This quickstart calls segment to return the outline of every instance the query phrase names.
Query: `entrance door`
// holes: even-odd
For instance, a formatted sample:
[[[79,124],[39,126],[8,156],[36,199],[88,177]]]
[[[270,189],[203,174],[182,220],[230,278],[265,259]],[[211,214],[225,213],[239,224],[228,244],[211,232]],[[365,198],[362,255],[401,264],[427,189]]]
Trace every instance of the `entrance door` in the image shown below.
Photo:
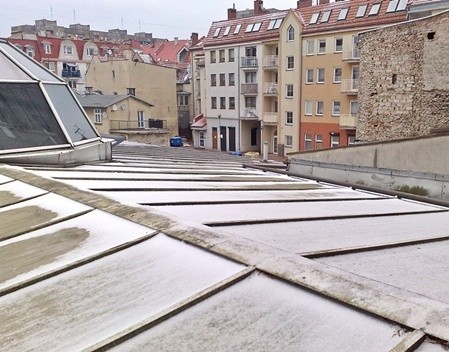
[[[212,129],[212,148],[214,149],[218,149],[218,136],[217,129],[218,128],[214,127]]]
[[[236,151],[236,144],[235,131],[235,127],[228,127],[229,133],[229,151]]]
[[[227,142],[226,127],[220,127],[220,133],[221,141],[220,145],[221,147],[221,151],[226,151]]]

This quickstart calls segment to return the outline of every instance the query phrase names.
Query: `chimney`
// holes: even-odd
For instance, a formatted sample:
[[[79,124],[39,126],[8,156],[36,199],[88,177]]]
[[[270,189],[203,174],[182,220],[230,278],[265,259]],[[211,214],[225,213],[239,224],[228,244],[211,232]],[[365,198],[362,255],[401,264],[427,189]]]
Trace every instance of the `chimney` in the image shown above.
[[[254,3],[254,15],[258,15],[263,13],[263,0],[255,0]]]
[[[174,45],[178,45],[178,37],[174,37]]]
[[[297,8],[300,9],[312,6],[312,0],[298,0],[297,3]]]
[[[198,33],[192,32],[191,35],[190,40],[191,38],[191,44],[189,45],[194,46],[198,43],[199,40],[198,35]]]
[[[234,8],[229,8],[228,11],[228,20],[235,19],[237,18],[237,10],[235,8],[235,3],[233,7]]]
[[[318,3],[319,5],[324,4],[328,4],[331,2],[328,0],[318,0]]]

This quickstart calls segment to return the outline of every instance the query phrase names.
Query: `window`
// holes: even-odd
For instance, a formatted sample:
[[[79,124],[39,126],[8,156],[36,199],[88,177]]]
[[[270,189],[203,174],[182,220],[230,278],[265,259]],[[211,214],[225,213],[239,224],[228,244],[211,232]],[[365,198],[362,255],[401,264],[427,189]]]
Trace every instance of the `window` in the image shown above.
[[[305,133],[304,136],[304,150],[312,150],[313,148],[312,142],[313,144],[312,136],[311,134]]]
[[[52,44],[46,43],[44,45],[44,50],[45,54],[51,54],[51,45]]]
[[[330,17],[331,11],[326,11],[324,12],[323,12],[321,20],[321,23],[325,23],[328,22],[328,21]]]
[[[355,116],[357,116],[358,112],[359,105],[357,100],[354,100],[350,101],[350,115]]]
[[[256,108],[256,97],[245,97],[245,108]]]
[[[225,84],[225,75],[224,73],[220,73],[219,77],[220,81],[220,83],[219,81],[220,86],[225,86],[226,82]]]
[[[366,12],[367,6],[366,4],[364,5],[359,6],[356,14],[356,18],[360,17],[364,17],[364,16]]]
[[[323,115],[324,111],[324,102],[322,101],[317,101],[316,104],[316,115],[320,115],[319,116]]]
[[[94,109],[94,115],[95,123],[97,124],[101,124],[102,122],[102,109]]]
[[[335,52],[342,52],[343,48],[343,39],[341,38],[335,38]]]
[[[340,116],[341,112],[341,102],[339,101],[333,101],[332,104],[332,116]]]
[[[235,74],[233,73],[229,73],[228,80],[228,85],[231,86],[235,86]]]
[[[93,56],[94,54],[94,50],[95,52],[94,48],[86,48],[86,56]]]
[[[320,54],[324,54],[326,51],[326,41],[325,39],[322,39],[318,40],[318,53]]]
[[[262,23],[260,22],[256,22],[258,23],[249,24],[246,29],[245,32],[246,33],[252,32],[256,32],[260,30],[261,26]]]
[[[286,98],[293,98],[293,84],[287,84],[286,87]]]
[[[257,83],[257,73],[253,71],[249,71],[251,72],[245,72],[245,83]]]
[[[254,46],[249,46],[251,47],[246,47],[245,50],[245,56],[248,57],[256,57],[257,55],[257,48]]]
[[[345,20],[348,12],[348,8],[343,8],[345,9],[341,9],[337,20]]]
[[[181,106],[185,106],[189,105],[189,99],[188,95],[178,95],[178,105]]]
[[[323,147],[323,136],[320,134],[316,134],[315,137],[315,149],[322,149]]]
[[[376,15],[378,14],[380,9],[381,3],[375,3],[377,4],[373,4],[368,15],[371,16]]]
[[[235,60],[234,49],[232,48],[230,49],[228,49],[228,62],[234,62]]]
[[[232,26],[227,26],[225,29],[224,34],[223,32],[223,36],[227,36],[229,34],[231,27]]]
[[[336,83],[341,83],[342,79],[342,68],[340,67],[334,67],[334,73],[333,82]]]
[[[73,51],[73,50],[72,46],[65,45],[64,48],[64,54],[68,55],[72,55]]]
[[[355,136],[348,136],[347,139],[347,144],[348,146],[356,144],[355,143]]]
[[[226,98],[224,97],[220,97],[220,109],[226,109]]]
[[[306,84],[312,84],[314,81],[313,74],[314,76],[314,70],[312,69],[306,69]]]
[[[230,110],[234,110],[235,108],[235,97],[229,97],[229,108]]]
[[[315,41],[313,40],[307,40],[306,43],[306,55],[314,55],[315,45]]]
[[[210,52],[210,63],[216,63],[216,54],[215,50],[214,50]]]
[[[216,28],[214,33],[213,36],[214,38],[219,36],[220,30],[222,28],[219,27],[217,28]]]
[[[278,18],[280,19],[274,19],[270,21],[268,26],[267,30],[278,29],[279,29],[280,26],[282,22],[282,18]]]
[[[325,79],[325,69],[323,68],[318,68],[317,71],[317,83],[324,83]]]
[[[294,56],[287,56],[287,70],[293,70],[294,68]]]
[[[321,13],[317,12],[319,13],[314,13],[311,18],[309,24],[316,24],[318,20],[319,14]]]
[[[216,74],[211,74],[211,86],[216,86],[217,81],[216,78]]]
[[[130,95],[135,96],[136,92],[135,94],[135,88],[127,88],[127,95]]]
[[[221,63],[225,62],[225,51],[226,50],[222,49],[220,50],[219,51],[219,62]]]
[[[211,109],[217,109],[217,98],[215,97],[211,97]]]
[[[51,72],[55,73],[55,62],[48,62],[48,68]]]
[[[293,123],[293,112],[289,111],[286,111],[285,116],[285,124],[288,125],[292,125]]]
[[[238,24],[235,28],[234,32],[232,33],[235,35],[239,33],[241,28],[241,24]]]
[[[293,139],[291,135],[285,135],[285,146],[288,147],[292,147],[293,143]]]
[[[397,3],[398,5],[398,0],[390,0],[386,13],[387,11],[387,13],[394,12],[396,11]]]
[[[115,70],[112,70],[112,78],[115,79],[116,75],[115,74]]]
[[[340,136],[337,134],[331,134],[331,138],[330,147],[333,148],[339,147],[340,140]]]
[[[199,134],[199,147],[203,147],[204,149],[205,145],[205,133],[204,131],[200,131]]]
[[[312,115],[313,113],[313,102],[309,100],[306,100],[305,103],[305,115],[308,116]]]
[[[295,32],[294,27],[290,25],[287,30],[287,41],[291,41],[290,42],[295,40]]]
[[[34,58],[35,54],[35,52],[34,47],[30,46],[26,46],[26,51],[27,55]]]
[[[137,122],[138,128],[143,128],[145,127],[144,112],[145,111],[138,111],[137,114]]]

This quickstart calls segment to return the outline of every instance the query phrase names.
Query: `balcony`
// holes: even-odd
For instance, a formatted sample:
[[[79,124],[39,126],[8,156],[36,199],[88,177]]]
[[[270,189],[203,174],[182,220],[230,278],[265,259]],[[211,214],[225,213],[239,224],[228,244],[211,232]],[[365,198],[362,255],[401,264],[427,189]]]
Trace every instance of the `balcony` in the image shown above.
[[[278,56],[276,55],[268,55],[264,57],[264,59],[263,68],[266,70],[277,70],[278,68]]]
[[[360,59],[360,49],[356,46],[351,46],[344,49],[342,55],[342,61],[346,61],[351,62],[349,61],[358,62]]]
[[[258,68],[258,61],[257,57],[249,56],[251,57],[242,57],[241,60],[241,68],[244,69],[253,69]]]
[[[358,119],[357,115],[348,114],[344,115],[342,114],[340,117],[340,128],[343,129],[356,129],[356,124],[357,126]]]
[[[67,70],[62,70],[62,77],[65,78],[80,78],[81,76],[80,70],[74,70],[71,69]]]
[[[359,80],[357,79],[346,79],[341,81],[341,93],[344,94],[350,95],[354,95],[358,94]]]
[[[279,86],[277,82],[268,82],[270,83],[265,83],[263,89],[263,94],[266,95],[277,95],[279,92]]]
[[[167,129],[167,121],[165,120],[151,119],[147,119],[143,121],[137,121],[137,119],[133,121],[119,120],[110,120],[110,130],[126,130],[128,131],[137,130],[141,131],[157,129]]]
[[[258,120],[258,111],[254,108],[246,108],[242,111],[241,116],[241,118],[247,120]]]
[[[258,93],[258,84],[256,83],[242,83],[241,86],[241,94],[246,95],[257,95]]]
[[[278,113],[276,112],[264,112],[262,118],[264,126],[265,125],[277,125],[278,119]]]

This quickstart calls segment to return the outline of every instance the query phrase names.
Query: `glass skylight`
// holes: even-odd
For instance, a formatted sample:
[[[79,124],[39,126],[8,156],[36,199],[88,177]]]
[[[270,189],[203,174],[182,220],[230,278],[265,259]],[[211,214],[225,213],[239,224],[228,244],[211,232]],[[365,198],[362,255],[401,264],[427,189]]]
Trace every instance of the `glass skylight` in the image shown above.
[[[270,30],[275,29],[279,29],[280,26],[282,22],[282,18],[278,18],[280,19],[275,19],[271,20],[269,24],[267,29]]]
[[[223,36],[227,36],[229,34],[231,27],[232,26],[227,26],[225,29],[224,34],[223,32]]]
[[[396,11],[396,8],[398,4],[398,0],[391,0],[389,3],[386,13],[387,11],[387,13],[394,12]]]
[[[323,12],[321,20],[322,23],[328,22],[328,21],[330,17],[331,11],[327,11]]]
[[[370,10],[369,15],[369,16],[373,15],[377,15],[379,13],[380,7],[381,4],[379,3],[375,3],[377,4],[373,4]]]
[[[217,28],[216,28],[213,36],[214,38],[219,36],[219,35],[221,28],[219,27]]]
[[[235,28],[233,35],[234,34],[238,34],[241,28],[241,24],[238,24]]]
[[[310,21],[309,24],[316,24],[318,20],[319,14],[321,13],[317,12],[319,13],[314,13],[312,16]]]
[[[357,17],[364,17],[366,12],[367,6],[368,5],[363,5],[359,6],[356,16]]]
[[[397,5],[396,11],[402,11],[406,10],[407,5],[408,1],[409,0],[399,0],[398,7]]]
[[[342,20],[346,19],[347,14],[349,9],[347,8],[343,8],[345,9],[341,9],[338,17],[338,20]]]

